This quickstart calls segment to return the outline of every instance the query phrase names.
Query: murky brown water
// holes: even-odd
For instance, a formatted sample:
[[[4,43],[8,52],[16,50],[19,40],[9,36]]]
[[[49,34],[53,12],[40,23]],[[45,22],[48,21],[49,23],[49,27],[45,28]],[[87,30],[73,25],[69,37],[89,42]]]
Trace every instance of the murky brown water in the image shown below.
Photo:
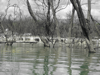
[[[98,49],[96,53],[92,54],[88,54],[88,52],[84,50],[78,49],[70,49],[64,46],[62,47],[56,47],[55,49],[49,48],[44,48],[40,45],[37,44],[32,46],[31,44],[14,44],[13,47],[8,46],[0,45],[0,75],[100,75],[100,50]]]

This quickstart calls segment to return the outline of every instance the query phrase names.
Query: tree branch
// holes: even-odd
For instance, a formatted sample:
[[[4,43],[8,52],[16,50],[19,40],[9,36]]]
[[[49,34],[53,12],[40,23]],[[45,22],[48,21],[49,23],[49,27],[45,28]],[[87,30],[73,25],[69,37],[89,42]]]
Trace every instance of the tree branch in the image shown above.
[[[37,23],[37,21],[36,17],[35,17],[30,4],[28,0],[27,0],[27,4],[28,10],[34,21]]]

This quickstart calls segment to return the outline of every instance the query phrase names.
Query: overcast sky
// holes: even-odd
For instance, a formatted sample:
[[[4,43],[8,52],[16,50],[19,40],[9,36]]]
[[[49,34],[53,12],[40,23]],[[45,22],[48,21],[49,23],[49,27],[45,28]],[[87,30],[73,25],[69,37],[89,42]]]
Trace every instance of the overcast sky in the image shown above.
[[[64,9],[62,10],[57,13],[57,17],[60,18],[65,19],[66,18],[66,14],[71,13],[72,7],[72,5],[70,4],[66,7],[67,3],[67,0],[61,0],[60,7],[59,8],[67,7]],[[92,0],[92,4],[93,2],[92,7],[92,11],[91,11],[93,16],[98,19],[100,19],[100,14],[99,16],[100,10],[100,0]],[[10,0],[10,5],[17,4],[18,4],[18,5],[23,12],[24,15],[29,15],[28,10],[27,12],[27,7],[25,3],[25,0]],[[6,8],[7,8],[8,0],[0,0],[0,12],[3,13],[4,13]],[[31,0],[29,0],[31,4],[34,11],[37,11],[38,9],[38,8],[35,3]],[[13,13],[14,9],[12,7],[11,8],[10,7],[8,11],[9,15],[11,13]],[[86,11],[87,9],[87,5],[83,5],[82,7],[85,13],[88,11]],[[81,0],[83,4],[84,3],[87,3],[87,0]],[[39,3],[39,2],[38,1],[38,3]],[[95,4],[94,5],[94,3],[95,3]]]

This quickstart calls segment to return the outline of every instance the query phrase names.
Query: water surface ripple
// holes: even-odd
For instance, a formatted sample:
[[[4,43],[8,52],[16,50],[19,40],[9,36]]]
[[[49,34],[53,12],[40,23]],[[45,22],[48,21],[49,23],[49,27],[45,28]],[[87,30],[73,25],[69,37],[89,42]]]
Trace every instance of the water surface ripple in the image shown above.
[[[92,54],[88,54],[88,52],[86,50],[78,49],[73,48],[73,49],[66,47],[67,46],[52,48],[43,48],[43,46],[37,44],[32,46],[31,44],[14,44],[12,47],[3,45],[0,45],[0,75],[100,75],[100,49],[96,50],[96,53]]]

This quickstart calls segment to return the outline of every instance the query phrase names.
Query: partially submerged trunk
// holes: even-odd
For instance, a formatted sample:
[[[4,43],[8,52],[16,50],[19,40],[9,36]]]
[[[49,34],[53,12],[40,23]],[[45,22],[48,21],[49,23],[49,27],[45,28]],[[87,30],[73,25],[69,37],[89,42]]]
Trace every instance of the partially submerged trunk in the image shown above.
[[[14,38],[13,34],[14,35],[12,30],[12,32],[8,30],[9,31],[5,31],[4,33],[5,39],[5,44],[11,46],[12,46],[15,41]]]
[[[72,34],[73,22],[75,10],[73,7],[72,11],[71,22],[69,28],[68,37],[69,35],[68,41],[69,39],[69,46],[72,46],[72,41],[70,40],[72,40],[71,36]]]
[[[8,42],[7,40],[6,45],[8,46],[12,46],[13,44],[12,40],[11,42]]]
[[[89,33],[89,29],[87,27],[86,21],[83,13],[82,10],[79,0],[70,0],[73,5],[74,8],[77,12],[80,23],[83,33],[86,39],[88,48],[90,53],[92,52],[92,53],[96,52],[94,49],[93,42],[92,44],[92,39]]]
[[[44,43],[44,47],[50,47],[50,44],[47,38],[45,36],[45,38],[40,36],[41,41]]]
[[[54,4],[53,0],[51,0],[51,7],[53,15],[54,23],[56,26],[56,30],[55,28],[57,35],[57,37],[58,41],[60,47],[61,45],[61,40],[60,36],[59,25],[56,15],[56,9],[54,8]]]
[[[14,42],[14,40],[13,39],[9,40],[8,41],[8,37],[4,37],[6,38],[5,44],[8,46],[12,46]]]
[[[90,27],[92,26],[90,26],[91,24],[91,15],[90,17],[91,13],[91,0],[88,0],[88,10],[87,14],[88,24],[87,22],[88,25],[86,26]],[[87,32],[89,32],[89,36],[90,42],[88,42],[88,43],[90,47],[89,53],[90,51],[90,53],[94,53],[95,52],[94,47],[92,40],[91,36],[92,37],[90,34],[92,30],[93,32],[92,28],[89,28],[91,29]]]
[[[39,24],[36,17],[33,12],[31,6],[29,2],[29,0],[27,0],[27,6],[28,10],[34,21],[37,26]],[[40,36],[41,41],[43,42],[45,47],[49,47],[50,45],[48,40],[46,39],[48,38],[45,39]],[[37,29],[38,29],[38,28],[37,27]]]
[[[89,50],[89,53],[95,53],[94,46],[91,38],[89,42],[89,40],[85,38],[86,40],[87,46]]]

